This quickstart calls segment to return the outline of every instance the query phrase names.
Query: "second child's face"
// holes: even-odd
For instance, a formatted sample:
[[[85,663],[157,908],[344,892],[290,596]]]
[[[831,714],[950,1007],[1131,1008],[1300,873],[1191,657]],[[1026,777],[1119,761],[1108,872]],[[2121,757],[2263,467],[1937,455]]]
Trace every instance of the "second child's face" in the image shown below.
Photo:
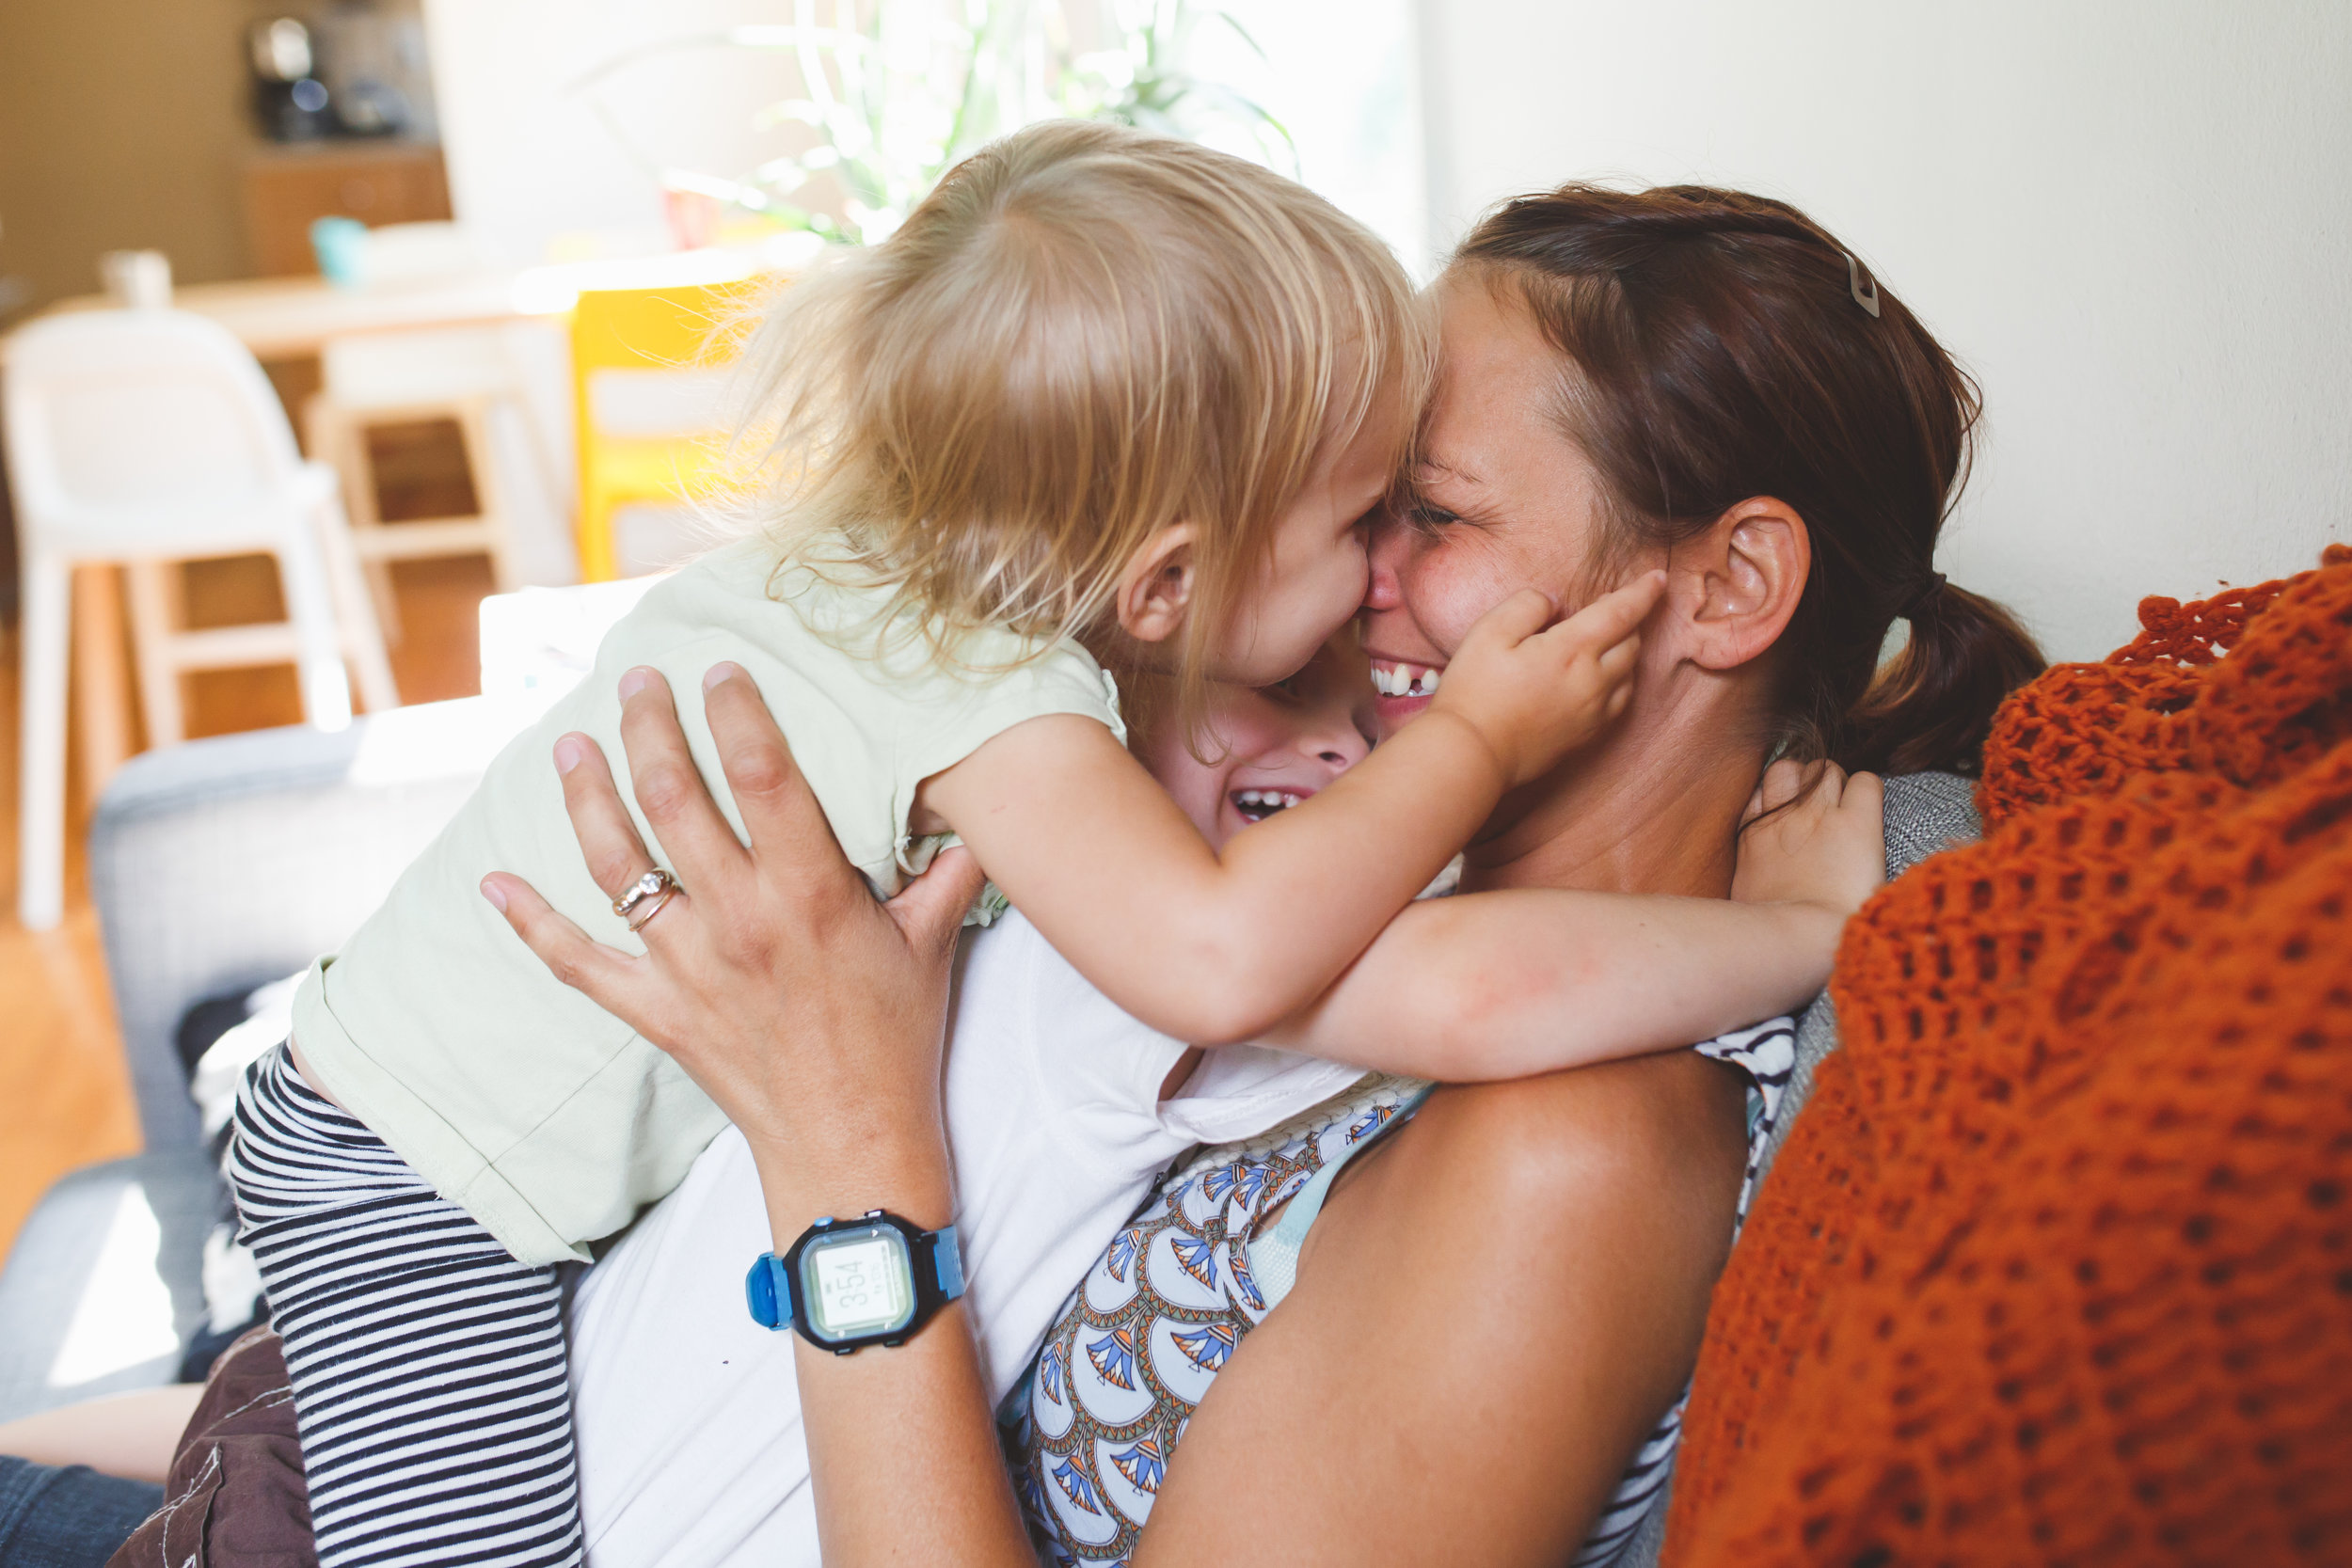
[[[1321,454],[1302,492],[1277,520],[1269,554],[1256,581],[1243,596],[1216,649],[1215,678],[1245,687],[1267,687],[1299,671],[1354,615],[1363,601],[1369,577],[1366,541],[1369,520],[1391,487],[1404,411],[1383,405],[1348,444]]]
[[[1310,798],[1367,754],[1372,694],[1365,657],[1351,637],[1332,641],[1293,676],[1263,689],[1221,685],[1214,688],[1200,748],[1211,759],[1204,763],[1191,754],[1179,726],[1167,723],[1136,737],[1135,753],[1218,850],[1240,830]]]

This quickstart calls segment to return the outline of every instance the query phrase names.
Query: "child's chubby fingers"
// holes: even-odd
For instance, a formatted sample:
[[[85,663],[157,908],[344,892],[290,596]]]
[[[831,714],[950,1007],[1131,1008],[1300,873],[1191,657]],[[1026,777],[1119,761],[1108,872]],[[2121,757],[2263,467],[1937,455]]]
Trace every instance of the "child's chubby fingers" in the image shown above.
[[[1652,570],[1587,604],[1549,633],[1593,650],[1611,648],[1627,641],[1647,618],[1664,594],[1667,575],[1661,570]]]
[[[622,699],[621,731],[636,800],[679,879],[690,888],[712,889],[743,863],[744,855],[692,758],[666,681],[653,669],[641,667],[626,673],[619,683]]]
[[[628,955],[592,941],[577,925],[549,905],[525,879],[502,871],[485,876],[480,890],[529,948],[558,980],[610,1010],[621,1011],[635,975],[636,961]]]
[[[1643,641],[1637,631],[1603,650],[1597,660],[1597,669],[1603,679],[1613,685],[1629,681],[1637,667]]]
[[[804,878],[821,875],[840,855],[831,826],[749,672],[729,661],[712,667],[704,677],[706,713],[723,768],[756,859]]]
[[[1841,828],[1867,839],[1878,847],[1880,869],[1883,871],[1884,827],[1883,782],[1877,774],[1858,772],[1846,779],[1836,814]]]
[[[1855,772],[1846,777],[1839,804],[1842,811],[1866,817],[1877,823],[1883,830],[1883,780],[1878,775],[1867,772]]]
[[[1805,766],[1791,759],[1784,758],[1772,763],[1767,768],[1757,787],[1757,799],[1760,803],[1759,816],[1778,812],[1797,799],[1804,784],[1806,774]]]
[[[1489,641],[1502,650],[1515,647],[1541,631],[1552,619],[1556,610],[1549,596],[1535,588],[1522,588],[1504,598],[1481,614],[1464,637],[1465,650],[1474,643]],[[1456,651],[1455,659],[1460,660],[1462,651]]]

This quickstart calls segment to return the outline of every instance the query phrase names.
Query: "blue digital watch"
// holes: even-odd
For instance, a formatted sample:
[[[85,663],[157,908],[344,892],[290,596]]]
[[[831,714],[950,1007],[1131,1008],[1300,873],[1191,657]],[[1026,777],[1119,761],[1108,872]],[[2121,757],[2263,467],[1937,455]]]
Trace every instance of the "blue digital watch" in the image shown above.
[[[781,1257],[766,1252],[753,1264],[745,1283],[752,1320],[770,1330],[795,1329],[813,1344],[844,1355],[871,1345],[899,1346],[965,1289],[955,1227],[929,1232],[903,1218],[876,1208],[857,1219],[818,1218]]]

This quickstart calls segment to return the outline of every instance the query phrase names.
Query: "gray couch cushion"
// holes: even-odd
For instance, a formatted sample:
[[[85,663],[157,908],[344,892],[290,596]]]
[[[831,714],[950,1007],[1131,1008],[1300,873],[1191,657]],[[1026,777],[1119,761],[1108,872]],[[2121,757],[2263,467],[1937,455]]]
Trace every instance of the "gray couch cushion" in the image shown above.
[[[181,1365],[183,1341],[205,1320],[200,1281],[203,1238],[219,1211],[216,1174],[201,1149],[183,1148],[104,1164],[71,1174],[50,1189],[19,1233],[0,1276],[0,1422],[94,1396],[170,1382]]]
[[[1953,845],[1974,841],[1980,833],[1971,781],[1952,774],[1933,772],[1892,777],[1885,782],[1886,871],[1890,881],[1929,856]],[[1819,1065],[1838,1044],[1835,1009],[1827,990],[1818,996],[1801,1018],[1794,1045],[1795,1068],[1781,1102],[1778,1119],[1765,1148],[1759,1171],[1768,1173],[1811,1092]],[[1663,1544],[1672,1489],[1671,1470],[1620,1562],[1620,1568],[1656,1568]]]
[[[469,795],[487,763],[525,716],[480,699],[400,709],[360,720],[340,735],[290,727],[198,741],[136,756],[110,782],[90,832],[89,873],[123,1039],[149,1149],[194,1148],[199,1134],[173,1037],[180,1020],[198,1000],[240,992],[296,970],[342,942]]]
[[[135,757],[111,781],[90,832],[89,879],[149,1152],[69,1175],[51,1189],[19,1232],[0,1278],[0,1421],[99,1394],[170,1382],[181,1365],[183,1342],[205,1322],[201,1285],[203,1238],[218,1214],[217,1177],[204,1153],[174,1032],[191,1006],[279,977],[340,944],[469,795],[489,760],[528,715],[477,699],[406,708],[363,719],[339,735],[294,727],[195,741]]]
[[[1947,772],[1898,776],[1885,781],[1886,873],[1890,881],[1925,858],[1952,845],[1975,841],[1981,832],[1974,802],[1974,782]],[[1768,1172],[1811,1091],[1817,1067],[1838,1044],[1832,999],[1826,990],[1818,996],[1801,1018],[1795,1044],[1795,1069],[1782,1101],[1778,1120],[1767,1143],[1760,1169]]]

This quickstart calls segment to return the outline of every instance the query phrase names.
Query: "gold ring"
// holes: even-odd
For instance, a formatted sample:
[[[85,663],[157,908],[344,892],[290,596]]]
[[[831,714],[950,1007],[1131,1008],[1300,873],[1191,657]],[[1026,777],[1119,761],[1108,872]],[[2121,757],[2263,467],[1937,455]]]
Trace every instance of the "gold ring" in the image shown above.
[[[666,905],[680,890],[673,886],[662,890],[657,897],[638,914],[628,922],[629,931],[633,934],[640,932]]]
[[[612,907],[615,915],[626,920],[641,903],[659,895],[667,895],[681,891],[675,878],[667,869],[657,866],[644,874],[619,897],[613,900]]]

